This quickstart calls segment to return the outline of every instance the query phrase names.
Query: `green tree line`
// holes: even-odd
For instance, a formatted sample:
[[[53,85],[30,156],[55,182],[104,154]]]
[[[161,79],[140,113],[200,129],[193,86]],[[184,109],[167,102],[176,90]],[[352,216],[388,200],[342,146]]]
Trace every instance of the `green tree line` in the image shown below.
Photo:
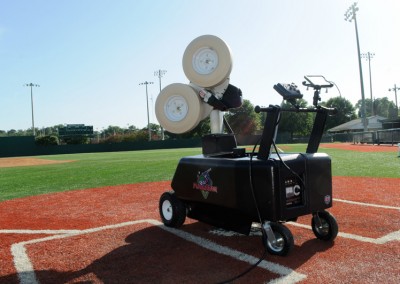
[[[149,137],[149,132],[147,127],[140,129],[133,125],[128,125],[127,127],[111,126],[95,131],[91,137],[86,136],[68,139],[64,138],[63,141],[55,141],[48,138],[42,138],[44,144],[53,144],[63,142],[67,144],[98,143],[113,143],[126,142],[147,141]],[[225,117],[235,134],[246,135],[250,135],[258,133],[262,130],[265,117],[265,113],[255,113],[253,104],[248,100],[244,100],[243,104],[240,108],[232,109],[225,113]],[[360,116],[361,100],[358,101],[354,107],[349,100],[342,97],[334,97],[320,104],[329,107],[337,107],[338,113],[334,116],[328,116],[325,130],[329,129],[354,119]],[[294,135],[305,136],[311,131],[315,113],[302,113],[284,112],[281,116],[279,127],[279,131],[289,133],[292,139]],[[210,124],[209,117],[199,123],[198,126],[189,132],[182,134],[176,134],[163,131],[159,124],[150,123],[151,140],[186,138],[200,137],[210,133]],[[369,98],[365,100],[366,110],[366,116],[377,115],[388,118],[398,118],[398,111],[394,103],[386,97],[376,99],[372,102]],[[41,137],[49,137],[53,136],[58,138],[58,129],[65,126],[61,124],[49,127],[35,128],[37,139]],[[33,136],[32,128],[24,130],[0,130],[0,136]],[[306,108],[311,106],[306,100],[301,99],[297,101],[300,106]],[[286,108],[293,107],[285,101],[280,106]]]

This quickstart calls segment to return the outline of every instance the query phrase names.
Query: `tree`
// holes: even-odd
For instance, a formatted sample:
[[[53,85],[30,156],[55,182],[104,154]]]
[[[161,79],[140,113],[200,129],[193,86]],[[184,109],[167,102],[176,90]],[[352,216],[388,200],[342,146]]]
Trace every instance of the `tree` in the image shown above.
[[[131,133],[138,130],[138,128],[136,126],[132,125],[128,125],[128,128],[123,131],[126,133]]]
[[[394,104],[390,104],[388,110],[388,118],[393,119],[398,118],[398,111],[395,105]]]
[[[365,100],[365,104],[366,116],[367,117],[375,115],[377,115],[376,106],[376,101],[374,101],[374,110],[372,114],[372,110],[371,106],[372,102],[371,99],[366,98]],[[358,109],[357,116],[361,118],[361,114],[362,100],[358,100],[358,101],[355,106],[356,109]]]
[[[330,99],[326,102],[323,102],[321,105],[332,108],[335,107],[338,111],[336,115],[332,116],[328,116],[326,123],[325,130],[330,129],[336,126],[340,125],[349,121],[357,118],[356,112],[354,107],[350,101],[342,97],[335,97]]]
[[[161,128],[158,124],[150,123],[150,128],[152,140],[154,140],[154,138],[155,136],[157,140],[158,137],[161,137]],[[144,128],[142,129],[148,131],[148,127],[146,127]]]
[[[281,114],[278,131],[282,133],[286,132],[290,134],[291,139],[293,139],[294,135],[298,135],[302,136],[309,135],[312,127],[313,120],[314,114],[310,113],[283,112]],[[301,108],[306,108],[308,102],[303,99],[299,99],[297,102]],[[281,105],[282,108],[294,108],[289,102],[284,101]]]
[[[119,134],[123,134],[124,132],[124,130],[118,126],[113,126],[111,125],[109,126],[105,129],[103,131],[103,136],[107,137],[109,136],[113,136]]]
[[[229,111],[225,116],[228,122],[232,129],[235,134],[248,135],[254,134],[256,130],[260,128],[260,119],[258,114],[254,112],[254,107],[249,100],[245,99],[241,107],[229,110]]]
[[[396,108],[395,104],[386,97],[382,97],[384,98],[378,98],[374,100],[374,114],[377,115],[388,118],[395,118],[397,117],[395,109]],[[366,99],[365,102],[366,102],[367,112],[367,116],[371,115],[370,107],[371,103],[371,99]],[[362,104],[362,100],[360,100],[356,103],[355,107],[359,109],[359,117],[360,115],[360,109]],[[369,103],[369,108],[368,106]]]
[[[48,135],[46,136],[42,136],[35,139],[35,143],[38,145],[48,146],[49,145],[57,145],[59,144],[59,140],[57,136]]]
[[[17,131],[14,129],[10,129],[12,130],[7,131],[7,135],[10,136],[16,136]]]

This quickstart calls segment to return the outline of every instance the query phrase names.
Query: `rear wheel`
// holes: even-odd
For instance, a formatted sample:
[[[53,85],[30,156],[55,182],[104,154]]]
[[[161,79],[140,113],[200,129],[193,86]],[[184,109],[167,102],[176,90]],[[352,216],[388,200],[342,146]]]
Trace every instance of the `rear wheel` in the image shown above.
[[[174,195],[176,194],[172,191],[169,191],[162,194],[159,201],[159,210],[162,221],[166,226],[171,227],[178,228],[182,226],[185,221],[186,217],[186,209],[184,203]]]
[[[311,224],[313,232],[317,238],[326,241],[333,241],[336,237],[338,233],[338,225],[336,220],[333,215],[326,211],[322,211],[314,214],[312,220]]]

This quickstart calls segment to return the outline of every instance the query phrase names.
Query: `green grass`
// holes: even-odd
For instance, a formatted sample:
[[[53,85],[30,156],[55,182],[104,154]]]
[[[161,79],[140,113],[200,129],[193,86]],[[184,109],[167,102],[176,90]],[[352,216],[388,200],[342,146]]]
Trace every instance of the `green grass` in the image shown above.
[[[0,201],[20,197],[76,189],[80,189],[113,185],[127,184],[150,181],[171,180],[176,166],[179,160],[183,156],[202,153],[200,149],[176,149],[174,150],[159,150],[101,153],[40,156],[34,158],[39,158],[55,160],[72,160],[75,162],[37,166],[32,166],[8,168],[0,168]]]
[[[318,151],[326,153],[331,157],[332,163],[332,176],[353,176],[376,177],[385,177],[400,178],[400,159],[397,155],[397,152],[360,152],[327,148],[320,147]],[[306,144],[293,144],[285,146],[287,152],[304,152],[306,148]]]
[[[74,160],[74,162],[39,166],[34,166],[7,168],[0,168],[0,201],[16,198],[46,193],[105,186],[137,183],[142,182],[170,180],[172,177],[179,159],[184,156],[193,155],[201,153],[201,148],[179,149],[121,152],[61,155],[51,156],[37,156],[36,158],[56,160]],[[332,171],[334,176],[358,176],[381,177],[400,177],[400,159],[395,152],[382,152],[364,153],[333,149],[320,148],[320,152],[324,152],[330,155],[332,160]],[[285,152],[305,152],[305,144],[281,145]]]

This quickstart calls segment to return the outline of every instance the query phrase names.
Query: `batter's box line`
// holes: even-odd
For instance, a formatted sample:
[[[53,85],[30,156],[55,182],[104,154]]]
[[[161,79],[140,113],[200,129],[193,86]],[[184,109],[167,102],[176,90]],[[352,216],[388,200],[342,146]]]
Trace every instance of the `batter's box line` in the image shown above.
[[[62,234],[16,243],[11,246],[11,252],[13,256],[14,265],[17,272],[18,277],[21,284],[38,284],[40,283],[37,278],[31,261],[26,250],[26,245],[34,244],[57,239],[60,239],[112,229],[143,223],[148,223],[158,227],[187,241],[194,243],[199,246],[219,254],[231,257],[237,260],[248,263],[251,265],[257,262],[260,259],[242,252],[216,243],[201,237],[189,233],[184,231],[164,226],[160,221],[149,219],[142,220],[133,221],[83,230],[70,233]],[[281,276],[268,282],[270,283],[278,284],[295,283],[305,280],[307,276],[282,265],[264,260],[257,266]]]
[[[81,232],[81,230],[38,230],[20,229],[2,229],[4,230],[0,230],[0,234],[36,234],[53,235],[57,235],[61,234],[62,235],[67,234],[67,235],[71,234],[75,234]]]

